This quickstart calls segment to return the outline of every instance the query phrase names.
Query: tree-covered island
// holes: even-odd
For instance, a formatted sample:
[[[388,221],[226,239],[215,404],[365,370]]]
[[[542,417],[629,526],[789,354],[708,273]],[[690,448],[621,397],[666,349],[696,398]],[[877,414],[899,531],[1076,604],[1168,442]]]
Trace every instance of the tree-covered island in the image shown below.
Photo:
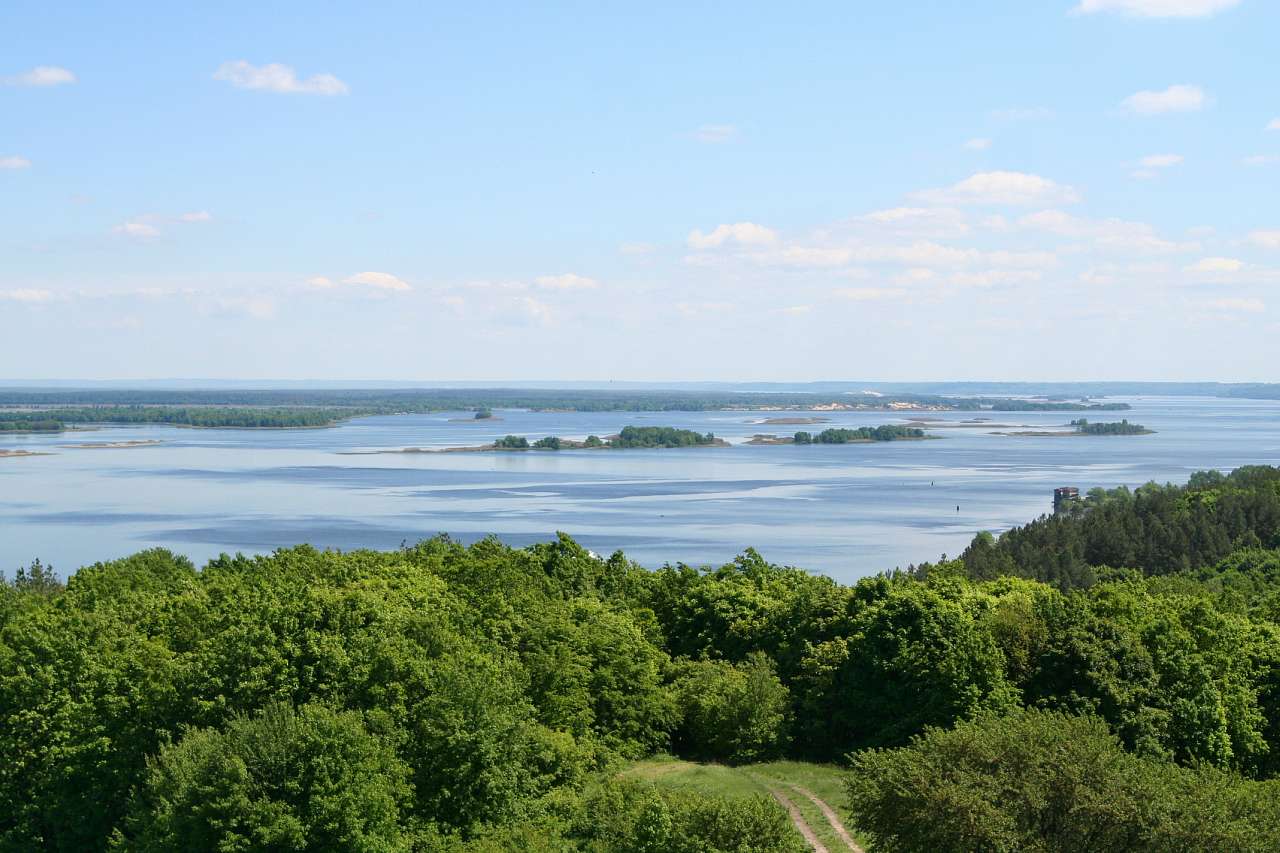
[[[1116,422],[1091,422],[1086,419],[1082,418],[1070,421],[1070,424],[1078,434],[1091,436],[1142,435],[1152,434],[1155,432],[1139,424],[1131,423],[1126,419]]]

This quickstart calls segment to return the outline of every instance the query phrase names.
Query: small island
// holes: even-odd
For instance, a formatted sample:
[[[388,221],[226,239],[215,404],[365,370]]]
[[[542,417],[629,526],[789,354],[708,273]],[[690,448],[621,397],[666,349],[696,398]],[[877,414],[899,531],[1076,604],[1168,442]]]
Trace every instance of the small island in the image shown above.
[[[675,448],[709,446],[728,446],[728,442],[717,438],[712,434],[668,427],[645,426],[641,427],[629,426],[623,428],[620,433],[603,438],[591,434],[581,441],[550,436],[530,442],[523,436],[509,435],[495,441],[491,448],[495,450],[550,450],[573,449],[632,449]]]
[[[830,428],[814,434],[804,431],[797,432],[791,437],[781,437],[769,435],[756,435],[746,443],[753,445],[770,445],[793,444],[798,445],[868,443],[907,440],[921,440],[935,437],[927,435],[921,428],[901,425],[884,425],[876,427],[860,427],[855,429],[839,428]]]
[[[729,447],[729,443],[709,432],[705,433],[668,427],[643,427],[627,426],[615,435],[604,437],[589,434],[583,441],[550,435],[530,442],[526,436],[506,435],[487,445],[439,448],[407,448],[396,450],[358,451],[349,452],[343,455],[354,455],[370,453],[417,453],[554,451],[570,449],[606,450],[705,447]]]
[[[1070,430],[1032,430],[1012,432],[996,432],[992,434],[1022,437],[1104,436],[1129,436],[1154,434],[1156,432],[1139,424],[1131,423],[1124,419],[1118,422],[1104,422],[1092,423],[1083,418],[1069,422]]]
[[[0,449],[0,458],[11,458],[35,456],[52,455],[44,452],[32,451],[17,449]]]

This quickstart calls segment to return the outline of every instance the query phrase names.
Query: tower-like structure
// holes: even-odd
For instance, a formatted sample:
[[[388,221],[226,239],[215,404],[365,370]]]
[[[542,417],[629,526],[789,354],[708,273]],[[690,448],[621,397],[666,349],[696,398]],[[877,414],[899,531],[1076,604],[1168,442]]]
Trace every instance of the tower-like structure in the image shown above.
[[[1059,487],[1054,490],[1054,510],[1055,514],[1065,511],[1070,507],[1080,501],[1078,488],[1074,487]]]

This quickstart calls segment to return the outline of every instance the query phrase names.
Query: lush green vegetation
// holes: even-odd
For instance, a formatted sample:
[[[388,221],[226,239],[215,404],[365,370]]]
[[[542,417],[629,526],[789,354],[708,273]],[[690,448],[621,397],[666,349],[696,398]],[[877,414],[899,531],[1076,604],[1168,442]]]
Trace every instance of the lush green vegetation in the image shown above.
[[[1090,585],[1099,577],[1099,567],[1120,567],[1138,569],[1150,576],[1212,567],[1237,550],[1262,546],[1280,548],[1280,470],[1266,466],[1245,466],[1226,476],[1214,471],[1195,474],[1186,486],[1148,484],[1137,489],[1091,490],[1068,511],[1040,519],[1002,534],[998,540],[985,533],[977,536],[962,556],[968,575],[980,579],[1009,574],[1043,580],[1065,588]]]
[[[865,751],[855,756],[849,780],[851,810],[878,851],[933,851],[949,853],[976,851],[1206,851],[1273,851],[1280,840],[1280,782],[1248,781],[1208,767],[1185,768],[1128,754],[1100,720],[1029,709],[1007,717],[961,721],[953,730],[931,729],[903,749]]]
[[[350,411],[342,409],[287,407],[268,407],[258,408],[217,406],[197,407],[139,406],[101,406],[41,409],[37,412],[0,411],[0,431],[10,424],[33,422],[45,423],[44,430],[59,430],[70,424],[108,423],[119,424],[164,424],[184,426],[218,428],[292,428],[329,426],[351,415]]]
[[[9,418],[0,413],[0,433],[7,432],[56,432],[64,429],[63,423],[56,419],[42,418],[32,418],[28,416]]]
[[[494,418],[493,412],[487,408],[481,408],[474,413],[473,420],[482,420]]]
[[[920,439],[926,437],[923,429],[899,425],[884,425],[875,427],[862,427],[854,429],[840,428],[828,428],[814,435],[805,431],[800,431],[794,434],[794,444],[842,444],[852,442],[881,441],[890,441],[906,439]]]
[[[757,793],[728,797],[617,772],[636,759],[664,752],[737,766],[750,782],[776,757],[850,765],[853,819],[880,851],[1017,850],[1274,850],[1280,760],[1280,470],[1258,467],[1196,476],[1187,487],[1145,487],[1134,493],[1092,493],[1081,508],[996,538],[981,535],[964,556],[845,585],[747,553],[721,569],[643,569],[618,554],[601,560],[567,538],[518,550],[489,539],[467,548],[443,537],[391,552],[334,553],[299,546],[267,557],[221,557],[201,569],[160,550],[80,569],[63,585],[39,563],[0,586],[0,850],[234,849],[484,851],[799,850],[783,810]],[[1061,554],[1068,560],[1052,584],[1021,577]],[[1120,560],[1094,563],[1094,544],[1126,542]]]
[[[695,431],[665,427],[649,427],[625,426],[617,436],[608,442],[610,447],[619,448],[671,448],[709,445],[715,443],[715,436],[710,432],[703,434]]]
[[[536,440],[532,445],[533,448],[537,449],[560,450],[562,445],[561,438],[554,436],[549,436]]]
[[[1090,422],[1084,418],[1070,421],[1070,423],[1078,434],[1106,436],[1113,435],[1139,435],[1148,434],[1152,432],[1141,425],[1131,423],[1124,419],[1118,422],[1101,423],[1097,422]]]
[[[530,444],[524,436],[508,435],[498,439],[494,443],[494,447],[499,449],[518,450],[524,450],[529,448]]]

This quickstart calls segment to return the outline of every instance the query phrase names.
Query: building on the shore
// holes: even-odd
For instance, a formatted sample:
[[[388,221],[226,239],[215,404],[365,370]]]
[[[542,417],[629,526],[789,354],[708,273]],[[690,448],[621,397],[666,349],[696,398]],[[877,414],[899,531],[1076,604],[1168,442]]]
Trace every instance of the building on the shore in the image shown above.
[[[1054,514],[1060,513],[1077,504],[1080,500],[1078,488],[1074,487],[1059,487],[1054,490]]]

